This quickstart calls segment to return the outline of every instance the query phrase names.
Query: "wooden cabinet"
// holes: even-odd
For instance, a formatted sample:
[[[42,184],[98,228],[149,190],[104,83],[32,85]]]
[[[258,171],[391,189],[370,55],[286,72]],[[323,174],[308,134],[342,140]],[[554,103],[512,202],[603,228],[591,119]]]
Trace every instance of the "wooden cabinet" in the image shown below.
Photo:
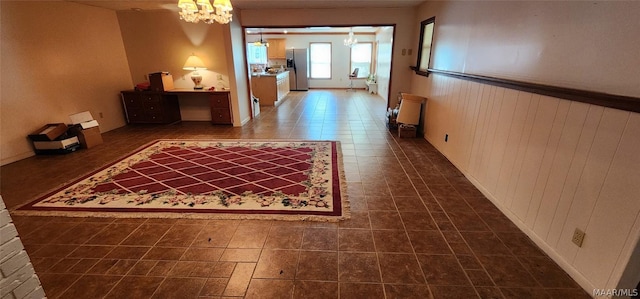
[[[159,92],[150,92],[124,91],[121,94],[126,119],[128,123],[172,123],[181,120],[178,99],[177,95],[172,95]]]
[[[266,106],[278,106],[290,91],[289,78],[289,72],[285,70],[285,72],[275,75],[252,76],[251,81],[253,95],[260,99],[260,104]]]
[[[288,71],[286,75],[280,75],[276,77],[277,95],[277,101],[279,101],[283,99],[290,91],[290,86],[288,73]]]
[[[269,47],[267,49],[267,53],[268,59],[286,59],[285,49],[286,47],[286,40],[284,39],[268,39],[267,42],[269,43]]]
[[[210,121],[214,124],[233,124],[233,120],[231,112],[230,93],[228,92],[219,92],[217,93],[211,93],[209,97],[210,102],[211,116],[212,120]]]
[[[207,101],[210,106],[211,120],[212,124],[218,124],[233,125],[231,98],[229,91],[216,91],[185,89],[175,89],[168,91],[160,92],[142,91],[122,91],[121,94],[127,122],[132,124],[139,123],[172,123],[181,120],[181,115],[178,97],[197,97],[198,100]]]

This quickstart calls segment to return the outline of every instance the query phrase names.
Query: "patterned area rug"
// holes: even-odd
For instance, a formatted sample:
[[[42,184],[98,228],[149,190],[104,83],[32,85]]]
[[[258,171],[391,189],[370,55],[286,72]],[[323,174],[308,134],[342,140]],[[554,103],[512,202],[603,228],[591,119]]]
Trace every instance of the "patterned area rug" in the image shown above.
[[[340,145],[337,141],[254,141],[232,140],[159,140],[145,146],[125,158],[53,191],[16,210],[16,214],[92,217],[140,217],[199,218],[313,220],[335,221],[349,217]]]

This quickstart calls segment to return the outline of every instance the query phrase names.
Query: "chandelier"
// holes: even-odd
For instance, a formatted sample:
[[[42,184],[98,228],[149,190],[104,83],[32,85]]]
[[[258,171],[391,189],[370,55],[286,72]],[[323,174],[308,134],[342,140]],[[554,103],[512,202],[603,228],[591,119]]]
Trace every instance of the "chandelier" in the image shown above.
[[[221,24],[226,24],[232,21],[232,16],[231,12],[233,8],[229,0],[213,0],[213,6],[209,0],[184,0],[179,0],[178,5],[180,9],[179,16],[180,14],[180,19],[187,21],[185,22],[197,23],[202,20],[205,23],[210,24],[217,22]]]
[[[261,28],[260,36],[260,40],[253,43],[254,46],[258,46],[258,47],[262,46],[269,47],[269,43],[264,41],[262,35],[262,30]]]
[[[350,27],[350,31],[347,39],[344,40],[344,45],[348,47],[352,47],[353,45],[357,44],[357,38],[354,37],[353,29],[351,28]]]

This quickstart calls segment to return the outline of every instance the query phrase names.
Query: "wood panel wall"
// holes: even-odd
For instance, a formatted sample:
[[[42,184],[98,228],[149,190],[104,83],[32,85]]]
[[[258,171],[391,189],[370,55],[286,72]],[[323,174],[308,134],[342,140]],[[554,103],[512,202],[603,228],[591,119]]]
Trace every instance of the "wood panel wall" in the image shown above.
[[[544,96],[438,75],[428,77],[414,76],[412,92],[428,97],[425,115],[425,138],[446,156],[498,207],[589,292],[594,288],[616,288],[640,236],[640,153],[640,114],[610,108]],[[586,238],[581,249],[570,241],[576,227],[586,232]]]

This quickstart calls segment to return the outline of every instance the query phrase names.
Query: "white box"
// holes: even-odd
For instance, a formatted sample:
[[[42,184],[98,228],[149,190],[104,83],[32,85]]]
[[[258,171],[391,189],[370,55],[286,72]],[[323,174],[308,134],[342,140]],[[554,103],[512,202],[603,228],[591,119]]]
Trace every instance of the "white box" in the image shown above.
[[[69,138],[60,140],[52,141],[34,141],[33,143],[35,148],[39,150],[50,150],[65,149],[73,146],[79,144],[79,139],[76,137],[71,137]]]
[[[83,128],[81,129],[86,129],[99,126],[98,122],[95,120],[89,111],[86,111],[71,115],[70,114],[71,123],[74,125],[81,124],[79,125]]]

